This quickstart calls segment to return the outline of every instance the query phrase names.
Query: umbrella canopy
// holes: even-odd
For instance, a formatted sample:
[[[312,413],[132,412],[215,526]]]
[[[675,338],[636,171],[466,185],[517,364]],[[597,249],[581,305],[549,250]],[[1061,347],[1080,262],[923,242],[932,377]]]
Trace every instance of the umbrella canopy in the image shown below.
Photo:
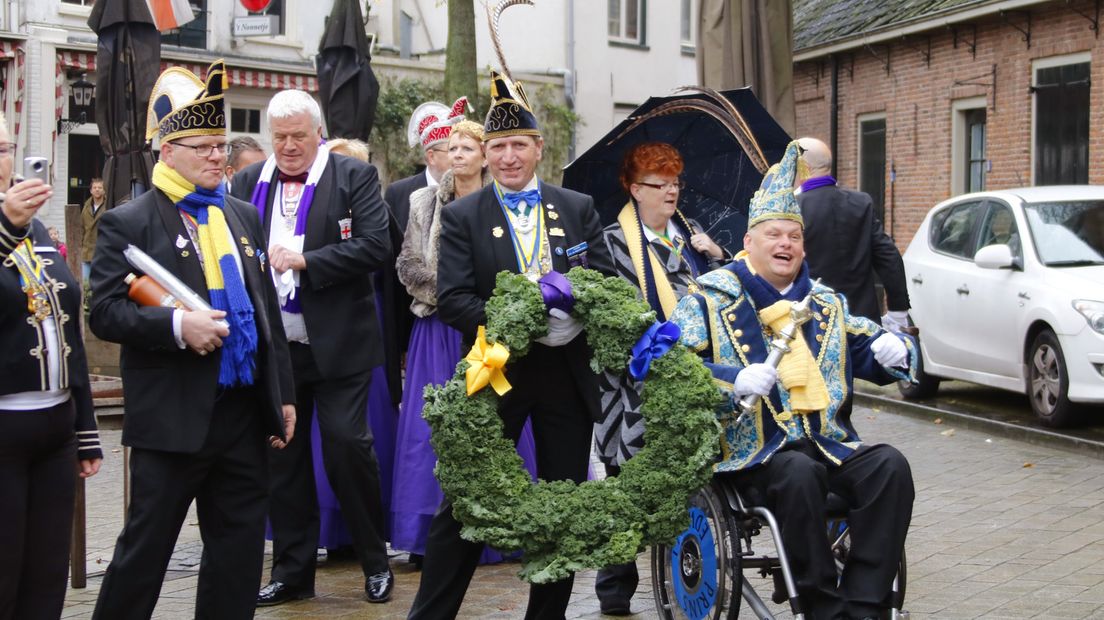
[[[677,148],[686,164],[681,179],[686,184],[679,197],[679,208],[688,217],[697,220],[717,243],[733,251],[741,248],[747,220],[748,204],[769,165],[781,159],[790,138],[766,111],[748,88],[719,92],[687,86],[686,94],[650,98],[596,144],[564,169],[563,186],[593,196],[603,225],[613,223],[629,197],[620,184],[619,174],[624,156],[635,144],[653,141],[666,142]]]
[[[316,61],[321,103],[330,138],[354,138],[367,142],[373,125],[379,93],[379,83],[370,65],[371,53],[358,0],[336,0],[324,32]]]
[[[97,95],[96,118],[102,148],[107,155],[103,174],[106,191],[106,207],[110,208],[144,192],[150,185],[153,157],[145,137],[147,108],[151,91],[159,75],[160,57],[160,34],[155,25],[145,0],[98,0],[94,5],[87,24],[98,35],[97,54]]]

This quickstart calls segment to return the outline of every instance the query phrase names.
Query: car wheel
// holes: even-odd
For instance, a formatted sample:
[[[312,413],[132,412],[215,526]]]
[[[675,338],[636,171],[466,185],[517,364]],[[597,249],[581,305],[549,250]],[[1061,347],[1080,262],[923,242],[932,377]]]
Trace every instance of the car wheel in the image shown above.
[[[914,383],[906,380],[897,381],[897,386],[900,393],[905,399],[912,400],[916,400],[932,398],[936,395],[941,380],[937,377],[927,374],[924,369],[922,352],[918,349],[918,358],[916,377],[918,382]],[[919,342],[917,338],[917,347]]]
[[[1077,420],[1077,412],[1075,406],[1068,398],[1068,375],[1063,353],[1057,338],[1051,330],[1047,329],[1037,335],[1031,347],[1027,361],[1027,392],[1032,408],[1038,419],[1044,426],[1055,427],[1068,426]]]

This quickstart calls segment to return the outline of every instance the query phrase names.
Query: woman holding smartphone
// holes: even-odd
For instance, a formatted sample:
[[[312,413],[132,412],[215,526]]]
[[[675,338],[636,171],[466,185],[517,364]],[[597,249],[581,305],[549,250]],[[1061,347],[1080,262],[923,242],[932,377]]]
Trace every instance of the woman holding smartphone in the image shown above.
[[[79,325],[81,308],[80,287],[47,234],[47,227],[34,216],[53,194],[50,186],[37,177],[11,184],[15,145],[11,143],[5,120],[0,114],[0,187],[6,191],[0,196],[0,343],[0,507],[0,567],[0,620],[55,619],[61,615],[65,595],[76,478],[93,476],[100,468],[102,453],[94,416],[89,376]]]

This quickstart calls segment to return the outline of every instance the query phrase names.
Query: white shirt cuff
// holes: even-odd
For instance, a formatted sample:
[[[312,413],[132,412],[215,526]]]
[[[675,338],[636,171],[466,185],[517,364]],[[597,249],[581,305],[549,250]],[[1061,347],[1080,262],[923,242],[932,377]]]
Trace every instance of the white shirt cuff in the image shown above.
[[[172,318],[174,339],[179,349],[185,349],[186,345],[183,339],[182,332],[182,325],[183,313],[184,311],[178,308],[174,308]]]

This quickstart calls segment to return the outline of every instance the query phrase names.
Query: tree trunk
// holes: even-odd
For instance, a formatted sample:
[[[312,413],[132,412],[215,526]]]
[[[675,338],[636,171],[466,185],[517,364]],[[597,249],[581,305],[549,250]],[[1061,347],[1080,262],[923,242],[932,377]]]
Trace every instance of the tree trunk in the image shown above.
[[[448,32],[444,86],[447,104],[462,96],[467,96],[474,102],[477,95],[478,87],[476,63],[475,20],[474,0],[448,0]]]

